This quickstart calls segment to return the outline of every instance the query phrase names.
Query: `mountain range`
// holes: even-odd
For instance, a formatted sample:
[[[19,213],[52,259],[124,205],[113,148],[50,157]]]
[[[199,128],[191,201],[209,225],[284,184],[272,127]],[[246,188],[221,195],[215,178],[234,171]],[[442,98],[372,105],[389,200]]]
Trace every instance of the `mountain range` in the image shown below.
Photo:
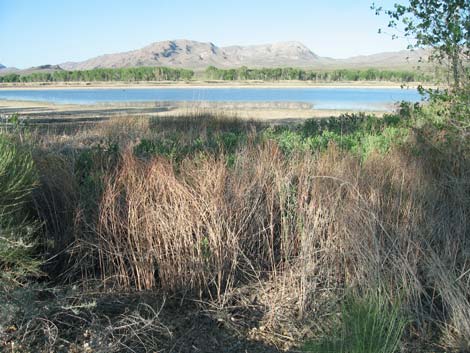
[[[180,67],[196,69],[201,69],[211,65],[224,68],[245,66],[254,67],[292,66],[297,67],[303,67],[315,65],[322,60],[303,44],[296,42],[286,42],[262,45],[218,47],[212,43],[186,40],[173,40],[154,43],[140,49],[121,53],[103,55],[81,62],[75,63],[67,62],[59,65],[65,69],[81,69],[126,67],[143,66],[159,66]]]
[[[85,70],[99,68],[114,68],[148,66],[161,66],[193,69],[198,70],[213,66],[221,68],[232,68],[244,66],[255,68],[264,67],[297,67],[313,69],[364,68],[399,69],[413,69],[426,54],[425,50],[391,52],[360,56],[343,59],[334,59],[317,55],[302,43],[293,41],[259,45],[219,47],[212,43],[182,39],[176,40],[156,42],[137,50],[103,55],[79,62],[67,62],[57,65],[45,65],[25,70],[18,70],[19,73],[29,73],[37,71],[72,70]],[[14,69],[1,67],[1,71],[14,71]]]
[[[136,50],[119,53],[103,55],[80,62],[68,62],[58,65],[64,69],[71,70],[83,70],[97,68],[111,68],[145,66],[162,66],[199,69],[203,69],[211,65],[222,68],[229,68],[245,66],[250,67],[297,67],[317,69],[328,68],[366,67],[383,68],[409,67],[417,64],[423,53],[418,51],[414,52],[404,51],[352,57],[347,59],[336,59],[318,56],[302,43],[293,41],[259,45],[219,47],[209,42],[201,42],[184,40],[177,40],[157,42]]]

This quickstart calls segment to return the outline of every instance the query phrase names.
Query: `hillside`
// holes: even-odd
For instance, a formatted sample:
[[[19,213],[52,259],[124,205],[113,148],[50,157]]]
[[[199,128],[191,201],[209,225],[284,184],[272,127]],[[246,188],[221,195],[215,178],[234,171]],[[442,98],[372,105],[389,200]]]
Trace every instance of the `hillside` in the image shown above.
[[[395,52],[387,52],[369,55],[365,55],[357,56],[345,59],[335,59],[330,62],[331,66],[345,68],[386,68],[390,69],[395,68],[411,67],[419,65],[422,66],[426,66],[427,62],[427,57],[429,56],[429,52],[421,49],[412,51],[406,50]]]
[[[173,40],[153,43],[143,48],[126,52],[103,55],[80,62],[68,62],[60,64],[61,68],[68,70],[84,70],[98,68],[114,68],[144,66],[161,66],[198,69],[203,69],[209,66],[214,66],[222,68],[228,68],[244,66],[253,67],[297,67],[319,69],[346,68],[350,67],[375,68],[406,68],[410,69],[417,64],[422,51],[413,52],[411,56],[409,51],[404,51],[353,57],[346,59],[335,59],[318,56],[302,43],[292,41],[261,45],[239,46],[219,47],[212,43],[187,40]]]
[[[272,44],[245,46],[219,47],[214,44],[187,40],[177,40],[153,43],[141,49],[120,53],[104,55],[81,62],[76,63],[68,62],[60,65],[63,69],[74,70],[81,70],[97,68],[109,68],[143,66],[162,66],[192,68],[193,69],[204,68],[208,66],[229,67],[250,66],[254,67],[269,66],[290,66],[303,67],[317,65],[321,62],[320,58],[302,44],[297,42],[284,42]]]

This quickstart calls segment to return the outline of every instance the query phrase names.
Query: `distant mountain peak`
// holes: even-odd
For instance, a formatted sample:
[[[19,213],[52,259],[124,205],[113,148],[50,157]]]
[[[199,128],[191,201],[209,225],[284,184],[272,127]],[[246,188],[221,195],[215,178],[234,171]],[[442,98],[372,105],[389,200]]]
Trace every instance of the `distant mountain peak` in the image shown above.
[[[58,65],[53,65],[47,64],[45,65],[41,65],[36,67],[30,68],[33,70],[61,70],[62,68]]]
[[[3,69],[7,67],[1,64],[0,65],[0,69]]]

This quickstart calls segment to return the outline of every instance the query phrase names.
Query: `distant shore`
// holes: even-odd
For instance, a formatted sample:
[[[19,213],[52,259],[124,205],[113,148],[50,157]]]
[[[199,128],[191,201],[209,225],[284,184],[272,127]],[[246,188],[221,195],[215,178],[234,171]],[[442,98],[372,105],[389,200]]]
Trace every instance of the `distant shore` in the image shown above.
[[[186,88],[190,89],[199,88],[261,88],[266,89],[273,88],[323,88],[378,89],[394,89],[403,87],[411,89],[415,89],[421,84],[417,82],[412,82],[404,84],[395,82],[375,81],[353,81],[331,82],[288,81],[189,81],[185,82],[175,81],[158,81],[152,82],[144,81],[142,82],[74,82],[34,83],[30,82],[26,83],[4,83],[0,84],[0,89],[17,90],[29,89],[33,90],[58,89],[131,89]],[[425,87],[434,88],[431,84]]]

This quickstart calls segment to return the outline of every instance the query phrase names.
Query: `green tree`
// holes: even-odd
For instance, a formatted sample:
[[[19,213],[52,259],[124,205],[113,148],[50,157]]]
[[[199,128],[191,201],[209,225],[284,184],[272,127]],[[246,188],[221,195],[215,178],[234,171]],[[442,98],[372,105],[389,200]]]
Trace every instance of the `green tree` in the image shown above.
[[[381,7],[371,6],[379,14],[384,13],[390,17],[388,27],[396,29],[403,26],[404,35],[413,41],[412,48],[430,48],[434,50],[431,57],[441,63],[448,62],[451,68],[452,86],[458,89],[461,85],[463,79],[468,79],[468,63],[470,56],[470,2],[466,0],[410,0],[407,5],[395,4],[393,9],[385,10]]]

